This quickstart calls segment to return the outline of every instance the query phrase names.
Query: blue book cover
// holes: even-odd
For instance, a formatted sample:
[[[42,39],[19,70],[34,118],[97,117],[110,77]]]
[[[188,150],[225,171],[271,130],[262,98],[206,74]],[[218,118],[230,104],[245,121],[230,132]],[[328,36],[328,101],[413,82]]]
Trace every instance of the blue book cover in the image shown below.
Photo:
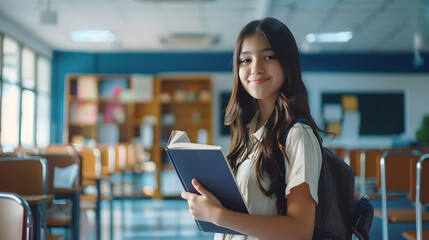
[[[173,131],[167,144],[166,151],[171,161],[184,189],[193,193],[198,193],[192,185],[191,180],[195,178],[209,191],[216,196],[225,208],[244,213],[248,213],[246,204],[237,185],[231,169],[221,150],[220,146],[191,143],[189,139],[184,131]],[[235,234],[242,234],[237,232],[208,222],[196,220],[199,230],[205,232],[209,232]]]

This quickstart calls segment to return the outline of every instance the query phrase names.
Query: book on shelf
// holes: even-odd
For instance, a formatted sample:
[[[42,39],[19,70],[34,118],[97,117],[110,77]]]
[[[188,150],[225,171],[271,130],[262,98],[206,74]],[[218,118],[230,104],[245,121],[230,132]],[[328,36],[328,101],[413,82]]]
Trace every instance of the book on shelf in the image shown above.
[[[202,185],[206,189],[219,199],[222,205],[226,208],[237,212],[248,213],[247,207],[243,197],[237,185],[235,178],[231,169],[219,146],[191,143],[185,131],[173,130],[166,147],[166,151],[171,161],[185,191],[199,194],[190,182],[193,178],[197,179]],[[237,232],[205,221],[195,220],[200,231],[222,233],[241,234]]]
[[[98,110],[98,106],[96,103],[86,102],[75,102],[77,103],[72,103],[70,106],[70,123],[75,124],[87,124],[91,125],[96,123],[97,119]]]
[[[126,105],[116,102],[109,102],[104,105],[103,114],[103,122],[108,123],[117,123],[121,124],[125,122],[126,118]]]
[[[138,74],[134,74],[131,78],[131,88],[133,92],[132,94],[136,102],[149,102],[153,101],[154,95],[153,97],[154,87],[154,77],[151,75]]]
[[[88,75],[86,76],[82,76],[78,77],[77,86],[77,95],[78,99],[85,100],[97,100],[98,96],[97,81],[97,77],[95,76]]]
[[[126,79],[104,79],[100,81],[100,98],[102,99],[111,100],[119,98],[119,96],[123,90],[128,89],[128,80]]]

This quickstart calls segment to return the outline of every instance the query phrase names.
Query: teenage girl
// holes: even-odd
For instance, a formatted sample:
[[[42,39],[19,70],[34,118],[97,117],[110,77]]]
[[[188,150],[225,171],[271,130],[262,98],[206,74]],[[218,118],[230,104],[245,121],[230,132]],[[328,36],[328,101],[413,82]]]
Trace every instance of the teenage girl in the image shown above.
[[[225,209],[214,196],[200,185],[196,179],[192,179],[192,184],[201,195],[183,192],[181,196],[188,201],[190,212],[195,219],[205,221],[240,232],[246,235],[228,235],[225,239],[311,239],[313,235],[316,206],[318,202],[317,190],[322,160],[318,129],[310,113],[307,91],[301,76],[299,52],[294,38],[288,27],[274,17],[265,19],[251,22],[242,29],[238,37],[234,53],[233,75],[234,83],[232,94],[226,112],[225,123],[231,127],[231,143],[227,156],[240,190],[248,206],[249,214],[244,214]],[[281,216],[277,214],[275,190],[280,181],[286,181],[287,216]],[[310,120],[309,124],[295,123],[291,129],[284,146],[283,138],[287,129],[299,116]],[[285,160],[286,174],[280,170],[277,163],[278,151],[282,153]],[[215,234],[215,239],[225,238],[224,234]]]

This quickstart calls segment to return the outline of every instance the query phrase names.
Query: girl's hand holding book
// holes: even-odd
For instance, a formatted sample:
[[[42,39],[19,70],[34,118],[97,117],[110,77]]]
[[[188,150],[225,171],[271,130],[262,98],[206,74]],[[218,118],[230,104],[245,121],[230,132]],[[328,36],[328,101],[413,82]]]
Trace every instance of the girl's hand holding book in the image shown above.
[[[211,222],[215,222],[223,208],[223,207],[219,200],[212,194],[208,191],[194,178],[192,181],[194,188],[202,195],[195,194],[190,192],[184,191],[180,194],[182,198],[188,201],[190,212],[194,219],[204,221]]]

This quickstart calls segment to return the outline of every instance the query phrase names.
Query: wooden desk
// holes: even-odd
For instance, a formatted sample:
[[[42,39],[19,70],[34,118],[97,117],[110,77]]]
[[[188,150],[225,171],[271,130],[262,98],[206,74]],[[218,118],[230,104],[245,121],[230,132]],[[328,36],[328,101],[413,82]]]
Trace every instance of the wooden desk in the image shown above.
[[[80,238],[80,195],[82,188],[80,187],[73,187],[75,188],[67,189],[55,189],[55,198],[58,199],[70,199],[72,202],[72,225],[73,223],[72,239],[79,240]]]
[[[35,240],[42,240],[42,239],[46,240],[47,238],[47,226],[46,222],[47,210],[47,203],[53,200],[54,199],[54,195],[22,195],[23,198],[27,201],[31,208],[34,227],[34,231],[33,235]],[[42,230],[43,227],[43,232]]]

